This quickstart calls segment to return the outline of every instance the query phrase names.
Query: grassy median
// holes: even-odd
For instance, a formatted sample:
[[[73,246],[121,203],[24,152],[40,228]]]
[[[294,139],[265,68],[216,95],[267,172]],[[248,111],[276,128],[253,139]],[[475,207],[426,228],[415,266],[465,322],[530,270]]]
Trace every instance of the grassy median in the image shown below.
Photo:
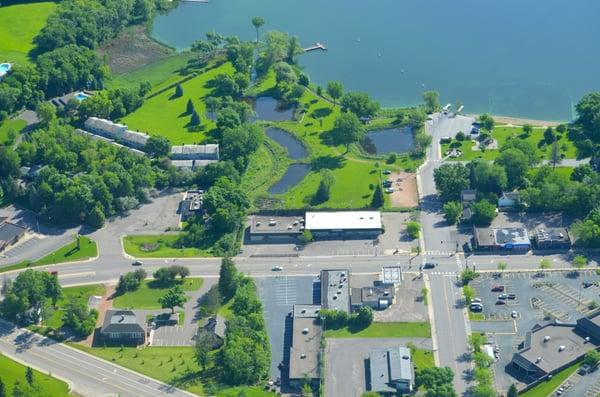
[[[431,328],[428,322],[375,322],[365,329],[355,331],[347,327],[335,330],[329,330],[325,331],[325,338],[393,338],[410,337],[431,338]]]

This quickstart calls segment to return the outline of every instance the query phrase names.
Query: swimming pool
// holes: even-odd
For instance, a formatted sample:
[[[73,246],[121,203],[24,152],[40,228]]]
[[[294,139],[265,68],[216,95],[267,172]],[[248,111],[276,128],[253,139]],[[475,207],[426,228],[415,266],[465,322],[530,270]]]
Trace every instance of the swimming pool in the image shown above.
[[[82,92],[79,92],[74,96],[77,100],[82,101],[90,97],[89,96],[89,95]]]
[[[0,63],[0,77],[1,77],[8,73],[8,70],[9,72],[11,68],[11,64],[9,63]]]

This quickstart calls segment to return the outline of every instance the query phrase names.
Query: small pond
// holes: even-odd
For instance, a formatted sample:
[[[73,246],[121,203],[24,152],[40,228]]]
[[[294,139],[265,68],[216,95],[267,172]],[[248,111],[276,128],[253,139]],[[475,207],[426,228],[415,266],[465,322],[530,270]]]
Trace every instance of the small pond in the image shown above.
[[[268,192],[271,194],[280,194],[284,193],[297,184],[307,175],[310,169],[310,166],[306,164],[293,164],[289,166],[286,172],[281,179],[269,188]]]
[[[280,108],[280,104],[278,100],[272,97],[260,97],[250,102],[256,115],[256,120],[271,121],[284,121],[293,120],[295,108],[293,107],[285,109]]]
[[[406,153],[411,152],[414,148],[414,140],[410,127],[406,127],[404,128],[395,128],[373,131],[367,133],[361,144],[366,152],[370,154],[388,154],[393,152],[396,153]]]
[[[288,153],[287,154],[290,159],[294,160],[298,160],[303,158],[307,156],[307,151],[303,144],[295,137],[291,134],[286,131],[276,128],[268,128],[265,132],[267,136],[274,140],[280,145],[285,148],[287,148]]]

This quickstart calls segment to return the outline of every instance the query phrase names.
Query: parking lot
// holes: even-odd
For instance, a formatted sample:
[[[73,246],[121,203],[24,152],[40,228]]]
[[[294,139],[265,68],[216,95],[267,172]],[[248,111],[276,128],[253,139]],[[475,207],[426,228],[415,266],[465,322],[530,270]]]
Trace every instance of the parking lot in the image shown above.
[[[595,302],[600,302],[600,278],[594,270],[585,270],[580,272],[566,271],[546,272],[542,278],[537,272],[504,273],[500,276],[491,273],[483,274],[471,283],[476,292],[476,296],[481,299],[486,321],[471,321],[472,331],[486,332],[501,350],[495,367],[496,384],[499,390],[505,390],[516,380],[505,372],[505,367],[510,361],[519,344],[524,340],[526,332],[532,329],[535,324],[542,324],[555,318],[565,322],[573,322],[594,310]],[[501,293],[515,294],[515,299],[498,299]],[[504,286],[504,292],[492,291],[494,285]],[[516,311],[516,318],[512,318],[511,312]]]
[[[292,329],[292,320],[288,315],[294,304],[318,304],[320,300],[320,285],[317,278],[310,276],[295,277],[283,276],[265,277],[255,279],[259,292],[260,298],[264,306],[264,315],[270,342],[272,355],[270,375],[274,381],[279,377],[285,381],[287,375],[279,370],[279,364],[288,362],[289,348],[291,343]]]

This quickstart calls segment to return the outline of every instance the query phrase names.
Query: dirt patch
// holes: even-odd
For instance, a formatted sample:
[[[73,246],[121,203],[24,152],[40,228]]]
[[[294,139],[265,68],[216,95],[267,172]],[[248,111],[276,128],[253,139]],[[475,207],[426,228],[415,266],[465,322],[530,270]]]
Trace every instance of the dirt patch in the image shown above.
[[[174,51],[166,46],[162,45],[148,37],[143,26],[136,26],[125,30],[98,50],[101,57],[107,56],[108,64],[112,72],[116,74],[123,74],[150,64],[155,62],[163,58],[173,55]]]
[[[392,187],[395,191],[390,194],[391,203],[393,207],[398,207],[409,208],[416,207],[418,203],[417,191],[416,174],[403,172],[401,173],[393,173],[387,178],[393,182]]]

